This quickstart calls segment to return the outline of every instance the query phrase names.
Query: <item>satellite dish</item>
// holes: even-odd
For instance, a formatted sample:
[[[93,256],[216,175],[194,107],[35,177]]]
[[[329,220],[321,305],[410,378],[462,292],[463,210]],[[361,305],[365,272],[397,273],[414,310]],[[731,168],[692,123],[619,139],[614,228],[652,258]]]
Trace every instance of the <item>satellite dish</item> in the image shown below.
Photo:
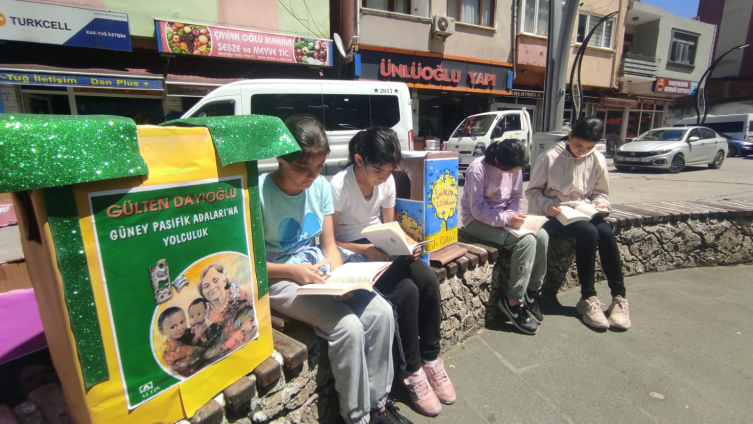
[[[346,59],[347,55],[344,48],[341,37],[336,33],[333,34],[334,42],[340,54]]]

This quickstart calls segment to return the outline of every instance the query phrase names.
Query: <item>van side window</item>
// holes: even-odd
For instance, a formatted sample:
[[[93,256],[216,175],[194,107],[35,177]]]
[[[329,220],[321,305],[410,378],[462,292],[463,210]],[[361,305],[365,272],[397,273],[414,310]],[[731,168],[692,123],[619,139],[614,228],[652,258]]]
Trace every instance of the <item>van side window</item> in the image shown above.
[[[507,132],[514,131],[519,131],[522,129],[520,115],[516,113],[517,114],[506,115],[504,119],[504,127]]]
[[[400,109],[398,96],[384,95],[370,95],[371,115],[372,126],[382,126],[390,128],[394,126],[400,122]]]
[[[311,114],[322,122],[325,122],[324,115],[324,109],[322,101],[322,96],[319,94],[254,94],[251,98],[251,113],[263,115],[275,116],[284,121],[289,117],[298,114]]]
[[[371,125],[369,95],[337,95],[325,94],[323,97],[325,107],[325,128],[328,131],[357,130],[368,129]]]
[[[191,117],[203,117],[226,116],[231,116],[235,115],[235,102],[232,100],[225,101],[220,101],[209,103],[203,106],[196,111]]]

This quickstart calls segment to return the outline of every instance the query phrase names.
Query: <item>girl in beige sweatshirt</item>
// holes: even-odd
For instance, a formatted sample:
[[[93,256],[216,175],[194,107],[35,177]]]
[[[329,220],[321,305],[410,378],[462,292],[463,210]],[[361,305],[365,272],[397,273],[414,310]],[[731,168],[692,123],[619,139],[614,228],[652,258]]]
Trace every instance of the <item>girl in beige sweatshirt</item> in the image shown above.
[[[550,235],[558,233],[576,239],[576,265],[582,296],[576,307],[585,324],[598,329],[615,328],[625,330],[631,327],[619,249],[611,227],[604,219],[611,209],[608,197],[609,191],[608,172],[606,160],[600,152],[595,151],[595,147],[604,131],[604,123],[596,117],[577,121],[566,141],[559,142],[539,157],[532,170],[529,184],[525,194],[528,200],[530,213],[547,215],[551,218],[544,227]],[[595,264],[597,247],[599,252],[603,270],[606,275],[613,299],[607,311],[608,319],[603,311],[595,289]],[[576,207],[582,203],[590,204],[600,212],[589,221],[579,221],[564,225],[556,217],[561,214],[563,206]]]

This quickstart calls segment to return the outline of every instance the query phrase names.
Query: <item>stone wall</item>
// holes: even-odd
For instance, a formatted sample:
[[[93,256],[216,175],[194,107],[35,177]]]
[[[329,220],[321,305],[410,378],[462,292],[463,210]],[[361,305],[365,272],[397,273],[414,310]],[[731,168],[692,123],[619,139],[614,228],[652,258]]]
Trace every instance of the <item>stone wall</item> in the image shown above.
[[[690,267],[753,263],[753,202],[728,201],[703,204],[670,203],[616,206],[608,219],[614,230],[622,255],[625,276]],[[181,424],[260,423],[300,423],[335,422],[339,414],[333,376],[327,356],[327,344],[306,325],[283,317],[273,316],[275,354],[247,376],[235,383],[205,405],[189,420],[183,420]],[[442,352],[447,351],[485,326],[494,325],[502,313],[497,309],[498,288],[509,276],[510,253],[465,239],[468,254],[440,268],[435,268],[440,284],[442,304]],[[547,274],[544,289],[544,314],[548,300],[556,300],[556,292],[578,286],[574,261],[573,240],[553,236],[550,240]],[[42,403],[36,404],[32,399],[22,406],[33,409],[37,406],[46,412]],[[597,261],[597,280],[603,280],[604,276]]]

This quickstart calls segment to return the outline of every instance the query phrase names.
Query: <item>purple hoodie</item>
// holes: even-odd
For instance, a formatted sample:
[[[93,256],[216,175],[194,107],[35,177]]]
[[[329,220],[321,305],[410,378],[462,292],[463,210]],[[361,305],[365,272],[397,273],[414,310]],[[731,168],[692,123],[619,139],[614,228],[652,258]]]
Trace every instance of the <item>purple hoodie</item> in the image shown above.
[[[467,169],[463,195],[461,201],[462,214],[461,218],[463,227],[468,225],[474,220],[478,220],[490,226],[497,227],[510,226],[510,220],[514,214],[522,214],[522,200],[523,196],[522,183],[522,170],[515,173],[506,173],[495,167],[486,163],[483,155],[472,162]]]

